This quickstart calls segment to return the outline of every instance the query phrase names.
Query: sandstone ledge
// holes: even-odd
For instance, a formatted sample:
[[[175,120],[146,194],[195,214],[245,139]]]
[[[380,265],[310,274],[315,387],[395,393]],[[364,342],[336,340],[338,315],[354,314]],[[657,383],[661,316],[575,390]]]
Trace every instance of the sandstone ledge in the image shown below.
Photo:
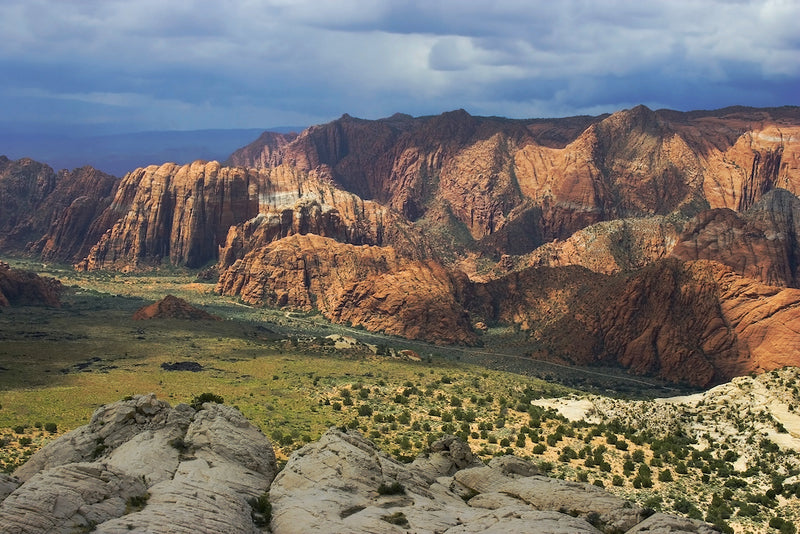
[[[332,428],[317,441],[295,452],[278,476],[271,443],[234,408],[208,402],[198,411],[186,405],[171,407],[151,394],[125,400],[97,409],[90,423],[56,440],[37,453],[11,477],[0,478],[0,533],[22,533],[91,531],[95,532],[202,533],[398,532],[443,533],[514,532],[525,533],[672,532],[709,533],[712,527],[704,523],[651,512],[589,485],[543,477],[532,463],[511,456],[496,458],[486,466],[474,457],[467,444],[451,436],[442,438],[410,465],[397,462],[355,431]],[[253,499],[267,494],[272,506],[271,524],[267,525],[252,506]]]

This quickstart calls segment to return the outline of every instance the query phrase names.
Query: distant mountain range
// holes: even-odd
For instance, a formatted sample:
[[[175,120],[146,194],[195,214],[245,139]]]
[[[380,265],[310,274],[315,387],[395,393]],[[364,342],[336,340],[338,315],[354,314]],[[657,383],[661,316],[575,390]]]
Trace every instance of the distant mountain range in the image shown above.
[[[139,167],[170,162],[183,164],[198,160],[224,160],[235,150],[255,140],[266,129],[213,129],[186,131],[153,131],[98,135],[83,133],[63,134],[20,133],[0,128],[0,154],[12,159],[29,158],[46,163],[56,170],[65,169],[70,170],[88,165],[102,171],[119,177]],[[284,133],[302,131],[304,127],[276,127],[267,130]]]
[[[800,363],[800,108],[734,108],[686,113],[637,107],[608,116],[529,120],[471,116],[463,109],[425,118],[399,114],[373,122],[348,116],[295,134],[265,133],[221,162],[173,163],[136,169],[120,180],[88,167],[58,173],[36,161],[0,159],[0,251],[37,254],[47,261],[68,261],[85,270],[142,270],[167,265],[218,270],[217,291],[252,304],[317,310],[332,321],[436,343],[480,344],[488,328],[504,327],[517,354],[564,364],[621,366],[633,372],[706,387],[736,376]]]

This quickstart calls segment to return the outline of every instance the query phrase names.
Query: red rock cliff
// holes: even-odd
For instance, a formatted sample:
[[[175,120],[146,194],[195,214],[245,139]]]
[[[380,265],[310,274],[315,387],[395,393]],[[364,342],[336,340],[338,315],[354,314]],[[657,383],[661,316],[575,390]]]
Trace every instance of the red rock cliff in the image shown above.
[[[361,325],[368,329],[439,343],[467,343],[475,340],[464,310],[455,299],[456,289],[454,281],[446,271],[435,263],[410,260],[400,255],[391,247],[355,246],[314,235],[300,235],[296,234],[250,252],[220,273],[217,289],[222,294],[240,296],[245,302],[258,305],[287,306],[306,310],[317,309],[333,321]]]

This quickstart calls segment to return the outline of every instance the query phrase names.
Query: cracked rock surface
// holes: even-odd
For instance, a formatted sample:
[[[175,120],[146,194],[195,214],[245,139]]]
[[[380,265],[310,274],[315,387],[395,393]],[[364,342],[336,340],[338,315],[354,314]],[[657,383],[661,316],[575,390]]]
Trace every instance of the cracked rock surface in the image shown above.
[[[234,408],[207,402],[199,411],[185,404],[172,407],[151,394],[131,398],[97,409],[90,423],[50,443],[11,476],[0,477],[0,534],[97,532],[106,534],[130,532],[151,533],[381,533],[402,532],[452,534],[485,533],[686,533],[707,534],[714,531],[708,524],[683,518],[650,512],[592,485],[547,478],[531,462],[511,456],[494,458],[487,466],[474,457],[468,445],[453,436],[444,436],[409,465],[398,462],[355,431],[332,428],[318,440],[295,452],[279,474],[270,442]],[[253,509],[252,500],[267,494],[272,508],[271,523]]]
[[[69,533],[77,531],[108,533],[125,532],[176,533],[259,532],[252,520],[249,499],[263,495],[277,472],[271,443],[234,408],[207,402],[199,412],[186,405],[171,406],[152,395],[139,396],[102,407],[94,413],[89,424],[61,437],[37,453],[14,474],[21,485],[0,503],[0,533]]]

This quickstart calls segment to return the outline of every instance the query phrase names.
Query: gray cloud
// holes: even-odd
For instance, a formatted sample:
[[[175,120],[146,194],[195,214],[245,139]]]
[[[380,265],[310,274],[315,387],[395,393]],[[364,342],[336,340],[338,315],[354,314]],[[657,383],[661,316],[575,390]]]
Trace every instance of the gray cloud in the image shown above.
[[[0,80],[0,109],[7,120],[99,124],[122,128],[264,127],[272,125],[320,123],[345,113],[372,118],[403,112],[422,115],[462,107],[473,113],[522,117],[606,112],[642,103],[656,107],[694,109],[738,104],[762,106],[800,103],[800,35],[796,29],[800,5],[794,0],[725,1],[717,0],[663,2],[571,0],[559,2],[501,0],[493,2],[454,0],[401,2],[386,0],[243,0],[225,3],[199,0],[70,0],[5,0],[1,22],[0,67],[9,75]]]

